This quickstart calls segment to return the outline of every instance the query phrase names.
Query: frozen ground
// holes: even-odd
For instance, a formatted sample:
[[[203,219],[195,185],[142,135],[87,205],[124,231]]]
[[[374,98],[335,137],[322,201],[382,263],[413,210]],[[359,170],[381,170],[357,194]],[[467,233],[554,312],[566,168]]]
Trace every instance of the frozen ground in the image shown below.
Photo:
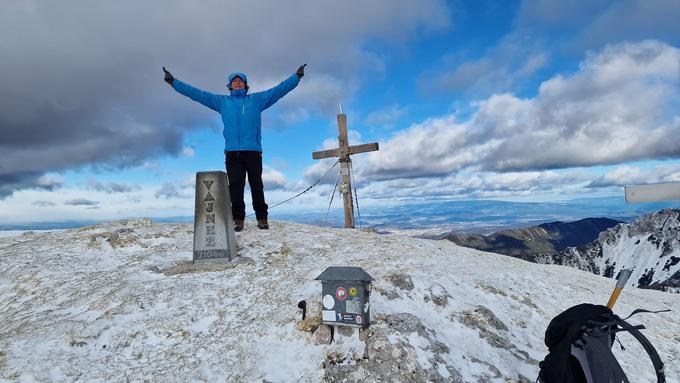
[[[242,382],[265,381],[421,381],[484,382],[533,381],[537,374],[537,362],[546,355],[543,334],[550,319],[566,308],[582,302],[605,303],[613,286],[612,280],[568,267],[534,264],[504,256],[458,247],[455,243],[274,221],[270,231],[260,231],[250,222],[238,237],[240,256],[250,258],[252,262],[204,267],[191,266],[192,225],[154,224],[147,220],[132,220],[56,232],[31,233],[0,237],[0,381],[71,381],[94,382],[156,381],[161,382],[209,381]],[[307,299],[310,317],[320,316],[321,286],[315,279],[327,266],[360,266],[375,278],[371,295],[372,326],[365,342],[356,335],[339,335],[332,345],[314,345],[314,334],[300,330],[298,301]],[[614,311],[624,315],[636,308],[660,309],[671,308],[674,312],[633,317],[631,321],[647,325],[646,333],[666,363],[669,382],[679,382],[680,295],[640,289],[626,289]],[[624,351],[614,347],[632,382],[654,382],[651,364],[642,350],[630,336],[623,335]]]

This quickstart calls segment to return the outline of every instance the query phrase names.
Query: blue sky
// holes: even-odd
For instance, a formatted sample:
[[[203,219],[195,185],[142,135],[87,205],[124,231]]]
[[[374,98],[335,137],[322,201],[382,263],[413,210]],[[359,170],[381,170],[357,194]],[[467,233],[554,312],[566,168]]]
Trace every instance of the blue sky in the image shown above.
[[[680,108],[680,4],[676,1],[455,1],[291,2],[263,1],[254,3],[210,1],[195,4],[182,1],[146,2],[123,1],[94,5],[70,0],[57,2],[40,1],[3,3],[0,15],[0,98],[0,223],[113,219],[134,216],[170,217],[192,215],[195,171],[223,169],[221,122],[217,114],[172,91],[162,80],[161,66],[166,66],[177,78],[209,91],[226,94],[224,79],[229,72],[245,71],[253,91],[268,89],[291,74],[301,63],[308,63],[301,85],[263,115],[264,180],[267,199],[270,205],[302,191],[332,165],[332,160],[313,161],[310,152],[337,146],[335,117],[341,104],[348,117],[351,144],[380,142],[380,152],[354,156],[358,193],[364,206],[385,206],[432,201],[490,199],[513,201],[556,201],[585,197],[622,196],[625,184],[680,181]],[[276,209],[282,213],[326,211],[337,172],[303,197]]]

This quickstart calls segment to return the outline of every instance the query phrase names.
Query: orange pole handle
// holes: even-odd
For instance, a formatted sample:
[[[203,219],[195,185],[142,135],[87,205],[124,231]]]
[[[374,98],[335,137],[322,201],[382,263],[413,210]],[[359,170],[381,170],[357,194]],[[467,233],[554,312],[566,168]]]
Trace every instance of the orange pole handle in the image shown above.
[[[611,295],[607,304],[607,307],[612,310],[621,292],[625,286],[633,271],[629,269],[623,269],[620,273],[614,290]]]

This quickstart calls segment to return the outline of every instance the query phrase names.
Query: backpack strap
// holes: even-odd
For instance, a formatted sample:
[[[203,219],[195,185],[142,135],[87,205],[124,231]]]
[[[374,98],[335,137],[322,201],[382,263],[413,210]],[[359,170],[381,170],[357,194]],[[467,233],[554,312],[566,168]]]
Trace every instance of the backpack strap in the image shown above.
[[[668,312],[672,311],[670,309],[666,309],[662,310],[654,311],[643,309],[637,309],[633,311],[633,312],[623,319],[624,320],[628,319],[633,316],[640,313],[652,313],[656,314],[657,313]]]
[[[607,337],[589,337],[585,336],[573,343],[571,347],[571,354],[579,363],[587,383],[603,383],[614,382],[629,383],[627,376],[611,351]]]
[[[657,377],[657,383],[666,383],[665,377],[664,365],[657,351],[651,343],[639,330],[645,326],[632,326],[623,319],[619,319],[618,323],[621,329],[618,331],[624,331],[628,332],[638,340],[650,358],[653,364]],[[650,312],[646,310],[643,311],[635,310],[641,312]],[[667,312],[671,310],[663,310]]]
[[[617,322],[613,317],[612,319],[601,321],[589,321],[586,325],[582,327],[581,337],[572,343],[571,353],[579,362],[584,373],[587,383],[606,383],[610,382],[625,383],[630,382],[611,350],[611,346],[613,341],[613,333],[618,326]]]

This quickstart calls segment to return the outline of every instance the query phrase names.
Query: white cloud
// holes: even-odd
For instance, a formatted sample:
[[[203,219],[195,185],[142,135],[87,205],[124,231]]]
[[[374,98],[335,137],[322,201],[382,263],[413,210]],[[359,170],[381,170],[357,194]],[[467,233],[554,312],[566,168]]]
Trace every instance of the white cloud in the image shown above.
[[[195,191],[196,181],[196,174],[190,174],[185,176],[184,176],[179,183],[179,185],[183,188],[193,188]]]
[[[368,154],[359,166],[362,170],[362,174],[373,179],[386,179],[406,177],[421,177],[445,174],[475,163],[479,158],[474,153],[479,152],[479,148],[465,148],[470,140],[469,125],[457,123],[454,116],[448,116],[441,118],[429,119],[406,130],[396,134],[388,141],[380,144],[380,150]]]
[[[510,33],[480,57],[474,58],[464,58],[461,53],[444,56],[437,68],[429,68],[419,76],[422,90],[427,93],[434,91],[461,91],[474,95],[487,95],[494,92],[505,91],[510,91],[523,81],[531,77],[537,72],[547,66],[550,60],[549,54],[542,39],[518,33]]]
[[[680,158],[680,144],[674,138],[680,130],[680,115],[677,108],[680,104],[680,50],[655,40],[636,43],[625,43],[609,46],[599,52],[590,54],[581,64],[578,71],[570,75],[558,75],[542,83],[535,98],[521,98],[511,94],[496,94],[475,104],[476,112],[466,121],[458,121],[455,115],[432,118],[398,133],[380,145],[380,151],[370,153],[361,174],[373,180],[444,175],[470,167],[499,172],[550,169],[614,164],[647,159]]]
[[[187,199],[192,198],[192,193],[187,190],[188,188],[182,186],[178,186],[177,184],[169,182],[164,182],[161,186],[155,193],[155,197],[158,198],[162,197],[168,199],[174,198],[181,199]]]
[[[194,149],[190,147],[185,146],[182,148],[182,152],[181,154],[186,157],[193,158],[195,155],[195,151]]]
[[[680,158],[680,145],[673,138],[680,129],[680,118],[675,107],[680,100],[678,90],[680,79],[680,52],[676,48],[654,41],[612,45],[599,52],[589,54],[574,74],[556,76],[542,83],[537,96],[532,98],[521,98],[511,94],[497,94],[473,104],[475,111],[469,118],[460,121],[455,114],[428,119],[394,135],[388,140],[380,143],[380,151],[354,158],[353,162],[360,193],[374,200],[401,198],[505,198],[545,196],[587,196],[606,191],[608,187],[631,183],[672,181],[680,178],[677,165],[662,166],[650,171],[628,166],[613,168],[600,177],[582,168],[647,159]],[[317,162],[305,170],[305,180],[311,182],[327,171],[336,159],[328,159]],[[334,138],[323,141],[322,149],[334,148],[338,145]],[[325,183],[333,185],[338,170],[326,177]]]
[[[51,191],[39,189],[28,189],[17,191],[2,202],[2,207],[0,211],[0,223],[62,222],[67,221],[94,221],[120,219],[132,217],[159,217],[192,216],[194,207],[193,192],[191,188],[177,188],[184,198],[159,198],[154,195],[159,190],[159,185],[147,185],[129,192],[109,194],[104,191],[98,191],[83,185],[65,185],[56,193]]]
[[[63,177],[46,175],[43,175],[37,179],[36,184],[37,187],[42,189],[51,190],[62,186],[64,182]]]
[[[583,187],[592,177],[581,171],[540,171],[500,173],[467,170],[444,177],[426,177],[415,179],[398,179],[365,183],[360,177],[357,181],[360,195],[368,196],[372,199],[414,199],[425,200],[441,198],[447,199],[484,198],[495,198],[510,199],[520,197],[536,197],[544,195],[576,194],[585,193]]]
[[[272,190],[286,188],[287,180],[284,174],[272,168],[267,166],[263,166],[262,180],[264,184],[265,190],[271,189]]]
[[[336,163],[338,159],[334,157],[315,161],[316,162],[305,170],[303,176],[304,181],[308,184],[318,181],[322,184],[327,184],[334,185],[337,177],[339,173],[340,165]]]
[[[102,182],[92,179],[88,180],[88,187],[95,190],[100,191],[107,193],[124,193],[139,189],[141,187],[138,185],[132,185],[127,183],[109,182]]]
[[[608,171],[601,176],[591,182],[588,186],[593,188],[615,186],[621,186],[639,184],[644,184],[666,182],[675,182],[680,181],[680,164],[672,164],[659,166],[649,169],[636,166],[620,166]]]

